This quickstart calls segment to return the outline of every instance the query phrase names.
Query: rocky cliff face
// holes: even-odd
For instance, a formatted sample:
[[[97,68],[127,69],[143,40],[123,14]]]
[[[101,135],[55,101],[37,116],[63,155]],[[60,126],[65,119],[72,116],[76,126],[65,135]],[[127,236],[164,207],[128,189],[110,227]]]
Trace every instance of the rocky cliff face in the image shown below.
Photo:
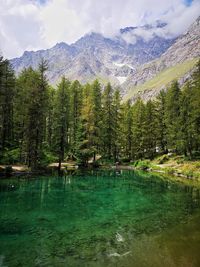
[[[102,81],[109,81],[114,85],[120,86],[122,94],[130,98],[134,99],[140,96],[145,99],[152,98],[171,81],[170,79],[178,79],[183,82],[188,76],[191,70],[194,65],[192,60],[200,57],[200,16],[190,27],[186,33],[176,38],[167,39],[158,34],[166,25],[165,23],[157,22],[153,25],[146,25],[142,27],[128,27],[120,30],[118,35],[112,38],[107,38],[100,34],[96,33],[91,33],[86,35],[73,44],[59,43],[50,49],[33,52],[24,52],[23,57],[12,59],[11,63],[18,74],[23,68],[31,66],[36,69],[42,57],[48,61],[49,69],[47,75],[50,83],[55,85],[64,74],[68,79],[73,80],[77,79],[84,83],[92,80],[98,78]],[[167,79],[163,79],[163,75],[170,75]],[[173,74],[177,69],[177,75]],[[173,69],[174,65],[178,67]]]
[[[143,39],[142,37],[138,35],[137,31],[146,27],[145,30],[148,31],[149,25],[140,28],[134,27],[130,27],[120,30],[118,35],[112,38],[106,38],[100,34],[96,33],[91,33],[84,36],[75,43],[71,45],[67,45],[66,43],[59,43],[50,49],[33,52],[34,51],[26,52],[19,58],[12,59],[11,62],[16,72],[19,73],[23,68],[31,66],[36,69],[42,57],[49,62],[48,80],[54,85],[63,74],[70,79],[78,79],[82,82],[86,82],[97,77],[102,78],[102,80],[108,80],[117,85],[124,83],[128,77],[134,73],[135,69],[142,64],[159,57],[168,48],[173,44],[175,40],[174,38],[168,39],[154,35],[148,40]],[[153,27],[161,27],[157,25]],[[131,40],[127,40],[128,37]]]
[[[183,63],[191,61],[193,59],[200,57],[200,16],[190,27],[187,32],[178,38],[159,58],[145,64],[136,69],[134,73],[129,76],[127,80],[123,85],[125,89],[124,94],[126,94],[129,90],[129,94],[135,97],[134,89],[140,85],[154,78],[165,70],[169,69],[174,66],[177,66],[178,71],[179,66],[183,66]],[[186,72],[181,77],[177,76],[181,83],[183,82],[191,71],[191,69],[186,68]],[[146,89],[143,88],[143,92],[140,92],[140,95],[148,94],[151,95],[153,94],[152,89],[148,91],[148,85]],[[162,87],[168,84],[163,83]],[[153,88],[158,90],[162,88],[157,88]],[[138,94],[138,92],[135,93]]]

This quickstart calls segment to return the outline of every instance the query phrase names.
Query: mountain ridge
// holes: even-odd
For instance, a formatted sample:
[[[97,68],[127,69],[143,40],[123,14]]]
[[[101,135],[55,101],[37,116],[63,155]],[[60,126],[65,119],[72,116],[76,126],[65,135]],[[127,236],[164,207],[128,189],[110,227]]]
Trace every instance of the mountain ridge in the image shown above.
[[[128,96],[135,99],[135,93],[138,93],[138,86],[144,84],[166,69],[170,68],[185,61],[200,57],[200,16],[189,28],[187,32],[176,38],[165,38],[156,34],[156,31],[166,27],[166,23],[158,21],[153,25],[146,25],[139,27],[128,27],[119,30],[119,34],[111,38],[105,37],[99,33],[91,32],[82,37],[74,43],[70,45],[64,42],[58,43],[51,48],[35,51],[25,51],[21,57],[10,60],[17,74],[24,68],[31,66],[36,69],[42,57],[49,62],[49,69],[47,72],[47,76],[51,84],[55,85],[63,75],[72,80],[78,79],[80,82],[85,83],[98,78],[103,81],[110,81],[113,85],[121,88],[122,95]],[[145,34],[147,33],[151,35],[151,39],[146,39],[138,34],[138,30],[145,30]],[[138,94],[144,98],[143,92],[148,92],[148,87]],[[132,38],[126,40],[127,36]],[[188,74],[183,72],[183,76]],[[154,88],[159,91],[160,88]]]
[[[127,77],[135,67],[158,57],[173,43],[175,39],[166,39],[156,35],[148,41],[146,41],[138,37],[135,43],[129,43],[123,39],[124,34],[128,32],[133,34],[134,30],[139,28],[137,27],[128,27],[123,33],[112,38],[105,37],[101,34],[92,32],[82,37],[74,43],[70,45],[63,42],[58,43],[51,48],[44,50],[44,49],[36,51],[25,51],[21,57],[10,60],[17,74],[25,67],[31,66],[35,68],[38,66],[41,56],[49,62],[49,70],[47,75],[51,84],[56,84],[62,74],[70,79],[78,79],[82,82],[85,82],[100,75],[106,80],[111,80],[116,85],[120,85],[119,77]],[[91,72],[90,68],[93,68],[93,73]]]
[[[160,73],[165,70],[177,65],[200,57],[200,15],[195,22],[190,26],[186,33],[182,35],[175,41],[173,45],[166,50],[161,56],[161,57],[145,64],[139,68],[134,74],[129,77],[124,86],[125,88],[129,88],[128,90],[129,98],[134,97],[135,90],[137,86],[143,84],[148,81],[156,77]],[[191,76],[189,75],[195,65],[196,60],[193,60],[194,64],[184,73],[182,73],[182,77],[177,76],[176,78],[182,83]],[[163,86],[159,88],[152,88],[158,91],[164,87],[165,87],[169,84],[163,84]],[[148,87],[143,90],[147,96]],[[144,94],[141,92],[140,97],[144,98]],[[152,91],[150,90],[149,92],[151,96]]]

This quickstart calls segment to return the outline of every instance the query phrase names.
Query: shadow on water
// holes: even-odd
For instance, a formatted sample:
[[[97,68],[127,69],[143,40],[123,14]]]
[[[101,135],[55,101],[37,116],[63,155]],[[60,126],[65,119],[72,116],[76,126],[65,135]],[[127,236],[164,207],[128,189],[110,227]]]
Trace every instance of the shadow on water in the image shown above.
[[[148,266],[175,266],[179,267],[190,266],[196,267],[200,266],[200,257],[198,252],[200,248],[200,228],[199,224],[200,214],[200,193],[198,188],[171,182],[150,174],[134,172],[132,171],[72,170],[63,173],[62,177],[57,175],[49,177],[36,177],[32,179],[19,178],[0,181],[0,266],[110,266],[133,266],[137,267]]]

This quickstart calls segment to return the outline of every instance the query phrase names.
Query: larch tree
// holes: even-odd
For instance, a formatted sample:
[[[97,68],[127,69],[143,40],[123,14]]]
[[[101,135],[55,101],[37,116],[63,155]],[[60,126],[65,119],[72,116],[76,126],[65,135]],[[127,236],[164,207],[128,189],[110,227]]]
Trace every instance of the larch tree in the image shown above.
[[[123,143],[122,141],[123,151],[124,156],[129,162],[132,158],[132,154],[133,138],[133,131],[132,133],[133,127],[133,122],[134,124],[133,117],[133,112],[131,102],[129,99],[127,102],[123,104],[122,111],[122,124],[121,128],[122,132],[122,137]]]
[[[91,111],[93,114],[93,141],[92,139],[93,145],[93,149],[94,155],[93,153],[94,162],[96,159],[96,153],[100,153],[101,149],[100,148],[102,143],[101,134],[103,125],[102,124],[102,99],[101,86],[98,80],[96,80],[92,83],[91,88],[91,92],[92,100],[91,98],[92,104],[92,111]]]
[[[54,124],[53,131],[53,142],[54,150],[58,156],[58,160],[59,164],[58,168],[61,169],[61,163],[64,159],[66,150],[69,150],[69,137],[70,115],[70,96],[69,98],[70,82],[64,77],[62,77],[62,79],[58,86],[58,87],[55,94],[54,111],[53,126]]]
[[[156,118],[155,103],[152,101],[150,100],[146,102],[145,109],[145,125],[144,138],[145,156],[146,157],[150,159],[153,159],[156,153],[156,149],[157,133],[157,125]]]
[[[91,85],[87,84],[83,89],[83,98],[81,114],[79,121],[78,129],[76,139],[76,155],[79,161],[79,164],[82,165],[87,166],[89,158],[94,154],[94,131],[95,127],[94,123],[93,102],[92,92],[91,89]]]
[[[133,151],[133,157],[136,159],[141,159],[144,157],[145,147],[145,141],[144,137],[145,133],[145,106],[142,100],[140,99],[139,98],[133,106],[133,126],[132,130],[133,134],[133,143],[132,147]]]
[[[83,89],[80,83],[77,80],[73,82],[70,87],[70,115],[71,113],[70,122],[70,142],[72,154],[76,153],[75,152],[76,144],[76,135],[78,131],[79,126],[79,122],[81,114],[82,106],[82,91]]]
[[[121,102],[121,98],[119,89],[116,89],[113,96],[113,135],[113,142],[112,146],[114,162],[119,161],[120,154],[122,143],[122,132],[121,125],[122,115]]]
[[[112,155],[112,149],[114,140],[114,127],[113,104],[113,91],[112,87],[110,83],[108,83],[105,88],[103,94],[102,98],[103,114],[103,129],[102,133],[103,143],[103,150],[105,154],[105,158],[106,157],[109,159],[111,159]]]
[[[181,91],[179,87],[178,81],[174,81],[171,86],[168,90],[166,94],[165,111],[165,121],[167,129],[167,141],[168,147],[172,149],[174,151],[178,152],[180,148],[180,103]]]
[[[157,144],[157,148],[159,149],[159,153],[167,153],[167,132],[165,120],[165,109],[166,93],[163,89],[158,95],[155,101],[156,117],[156,128],[157,136],[156,134]]]
[[[13,123],[13,110],[15,91],[15,77],[14,72],[8,60],[4,60],[1,56],[0,61],[0,149],[1,155],[6,149],[10,149],[13,145],[14,140]]]

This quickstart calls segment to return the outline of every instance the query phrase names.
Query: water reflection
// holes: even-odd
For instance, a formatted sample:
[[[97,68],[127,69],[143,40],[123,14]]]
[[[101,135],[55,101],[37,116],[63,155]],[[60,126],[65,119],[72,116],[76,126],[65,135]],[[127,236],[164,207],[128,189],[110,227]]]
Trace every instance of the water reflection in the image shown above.
[[[160,260],[156,254],[159,249],[156,241],[152,239],[155,235],[159,235],[177,226],[179,229],[199,212],[200,202],[200,196],[199,189],[191,186],[187,186],[162,180],[152,175],[144,174],[138,174],[137,172],[116,170],[110,171],[87,171],[79,170],[65,173],[62,177],[38,177],[31,179],[4,180],[0,182],[0,222],[1,226],[0,237],[0,250],[4,256],[5,265],[12,266],[48,266],[93,266],[99,266],[116,266],[122,260],[122,266],[130,266],[128,260],[134,262],[135,266],[142,262],[144,256],[138,248],[149,249],[153,251],[152,262]],[[134,255],[131,250],[135,251]],[[131,253],[126,254],[129,250]]]

